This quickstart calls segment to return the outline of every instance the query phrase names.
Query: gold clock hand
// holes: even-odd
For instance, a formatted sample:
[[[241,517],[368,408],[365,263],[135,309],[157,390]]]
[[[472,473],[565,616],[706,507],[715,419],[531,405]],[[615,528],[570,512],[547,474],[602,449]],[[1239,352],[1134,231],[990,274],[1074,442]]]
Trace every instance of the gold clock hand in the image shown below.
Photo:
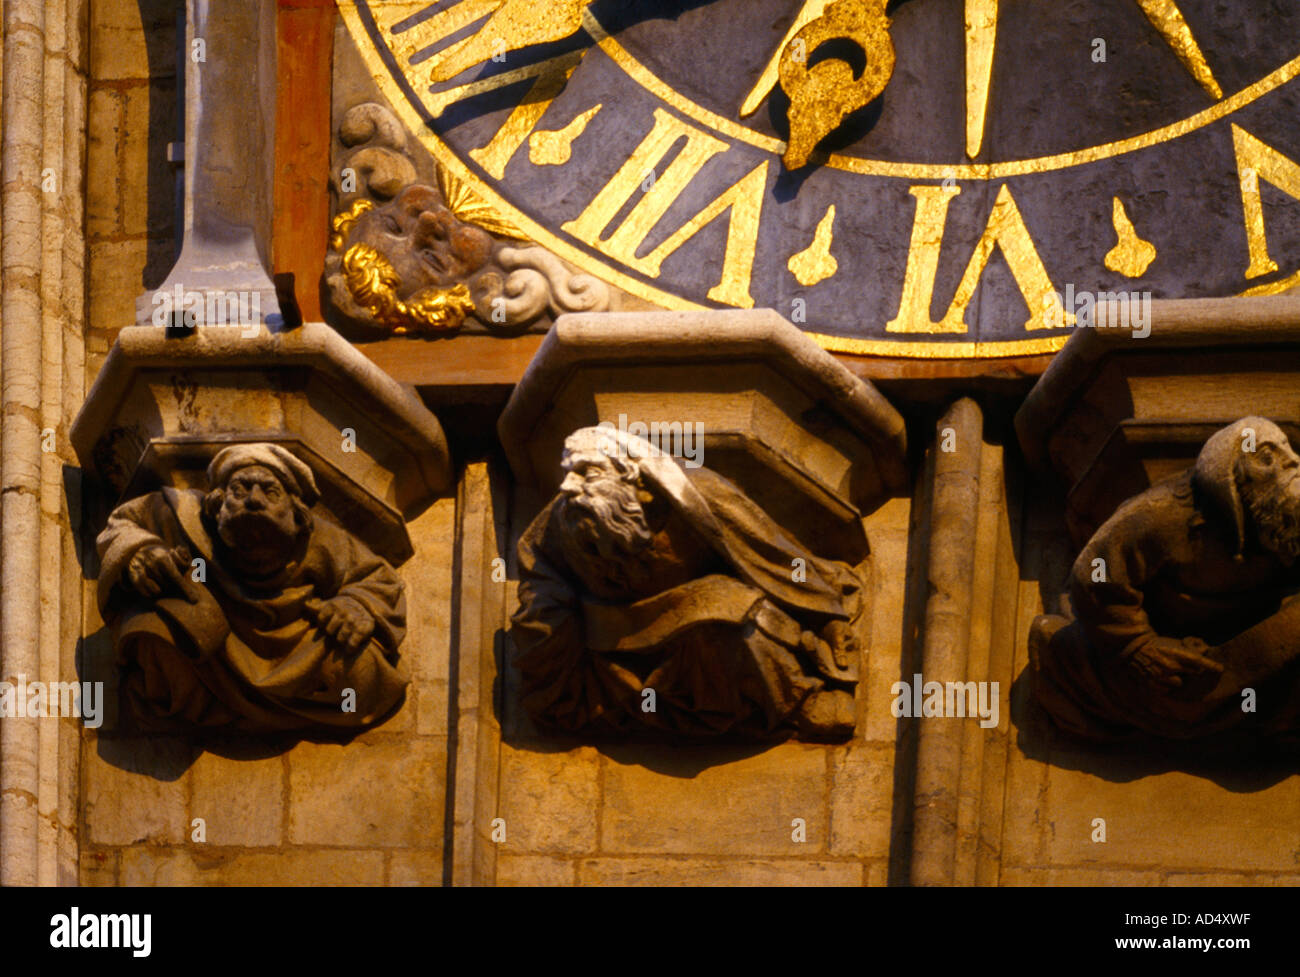
[[[1174,0],[1136,0],[1152,24],[1162,35],[1199,84],[1216,100],[1223,98],[1223,93],[1180,10]]]
[[[966,153],[972,160],[979,155],[983,142],[990,87],[998,12],[998,0],[965,0],[966,59]]]
[[[824,12],[831,0],[805,0],[801,9],[784,37],[771,56],[757,82],[747,95],[740,109],[740,117],[745,118],[753,114],[776,85],[781,57],[793,38],[805,26]]]
[[[805,165],[816,144],[839,125],[848,114],[868,104],[883,91],[892,75],[895,63],[895,53],[888,29],[891,23],[885,14],[887,0],[834,0],[821,16],[804,26],[786,47],[780,60],[779,77],[781,86],[791,100],[788,114],[790,137],[783,159],[787,169],[794,170]],[[809,67],[809,55],[825,42],[841,38],[848,39],[859,45],[865,53],[865,65],[860,76],[855,79],[852,68],[843,60],[832,58]]]

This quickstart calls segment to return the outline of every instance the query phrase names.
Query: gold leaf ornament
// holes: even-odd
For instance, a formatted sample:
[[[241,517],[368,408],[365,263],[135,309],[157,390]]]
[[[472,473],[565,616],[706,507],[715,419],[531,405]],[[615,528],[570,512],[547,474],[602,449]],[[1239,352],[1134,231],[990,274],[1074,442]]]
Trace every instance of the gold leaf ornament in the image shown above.
[[[798,31],[782,53],[779,70],[780,85],[790,99],[788,114],[790,137],[783,160],[788,170],[795,170],[804,166],[817,143],[840,125],[846,116],[874,100],[888,84],[895,66],[895,52],[889,32],[890,21],[885,15],[887,0],[836,0],[823,14]],[[846,39],[859,45],[865,54],[865,68],[856,80],[848,63],[834,57],[808,67],[811,56],[825,42]]]
[[[439,166],[437,172],[437,183],[448,208],[456,218],[464,223],[473,224],[494,235],[519,240],[528,240],[527,236],[512,223],[498,214],[495,208],[484,202],[470,187],[466,182],[459,179],[444,166]]]

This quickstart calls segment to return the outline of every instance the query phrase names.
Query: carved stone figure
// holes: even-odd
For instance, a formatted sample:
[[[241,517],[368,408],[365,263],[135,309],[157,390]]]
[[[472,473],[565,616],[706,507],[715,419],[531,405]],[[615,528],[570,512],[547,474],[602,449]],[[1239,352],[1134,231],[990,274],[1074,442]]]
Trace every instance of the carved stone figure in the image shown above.
[[[338,271],[332,284],[336,304],[354,319],[370,318],[396,333],[455,330],[476,309],[467,281],[485,265],[491,256],[493,241],[485,231],[456,219],[432,187],[414,183],[400,191],[392,200],[378,207],[365,198],[357,201],[334,222],[336,251],[340,252]]]
[[[410,153],[406,131],[391,110],[373,101],[352,106],[345,114],[338,131],[342,153],[334,184],[341,208],[334,217],[324,279],[333,307],[348,323],[364,331],[388,334],[447,334],[471,319],[495,329],[516,330],[548,313],[603,311],[611,306],[610,287],[592,276],[580,273],[540,246],[527,246],[523,233],[442,166],[418,168]]]
[[[519,543],[520,606],[512,620],[525,707],[541,726],[568,732],[629,733],[639,729],[698,736],[763,737],[789,725],[812,737],[843,737],[852,733],[860,652],[855,634],[866,599],[860,576],[846,564],[818,558],[793,539],[730,481],[704,467],[685,468],[643,439],[609,427],[579,429],[565,441],[561,490],[526,530]]]
[[[101,563],[97,594],[122,670],[123,700],[144,730],[210,727],[255,731],[365,728],[382,719],[402,700],[408,680],[395,668],[405,625],[404,587],[391,566],[343,529],[311,510],[319,495],[311,470],[285,448],[269,443],[232,445],[218,452],[208,468],[209,492],[166,488],[133,499],[115,508],[97,542]]]
[[[1053,615],[1037,617],[1031,629],[1030,648],[1035,694],[1058,727],[1093,741],[1115,742],[1140,734],[1184,740],[1228,734],[1293,746],[1300,728],[1300,603],[1294,599],[1300,580],[1300,461],[1281,429],[1266,419],[1248,416],[1215,433],[1204,445],[1192,470],[1158,483],[1122,505],[1099,529],[1075,561],[1069,582],[1075,620]]]

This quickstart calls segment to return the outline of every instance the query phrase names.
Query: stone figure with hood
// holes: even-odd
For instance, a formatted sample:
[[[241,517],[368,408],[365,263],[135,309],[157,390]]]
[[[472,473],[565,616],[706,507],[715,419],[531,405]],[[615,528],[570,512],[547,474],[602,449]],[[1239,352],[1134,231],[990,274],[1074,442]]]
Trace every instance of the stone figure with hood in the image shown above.
[[[858,635],[866,603],[863,580],[856,568],[812,554],[728,479],[702,466],[687,468],[640,437],[606,426],[579,429],[565,441],[561,490],[525,531],[519,543],[520,605],[512,624],[525,708],[542,727],[566,732],[679,734],[690,737],[764,737],[791,728],[812,739],[850,736],[854,726],[854,696],[861,654]]]
[[[1254,742],[1294,747],[1300,728],[1300,564],[1300,460],[1280,427],[1262,417],[1245,417],[1210,436],[1190,470],[1158,483],[1125,503],[1096,531],[1072,567],[1069,592],[1074,618],[1049,614],[1035,620],[1030,637],[1031,671],[1036,697],[1059,728],[1092,741],[1115,742],[1145,736],[1182,740],[1243,735]]]
[[[100,608],[112,632],[124,701],[142,729],[215,728],[252,732],[359,729],[382,720],[402,702],[408,679],[398,670],[398,648],[406,630],[403,585],[392,567],[324,513],[313,509],[320,495],[311,469],[286,448],[271,442],[232,445],[218,452],[207,469],[209,491],[168,487],[129,500],[114,510],[97,541],[101,564],[98,586]]]

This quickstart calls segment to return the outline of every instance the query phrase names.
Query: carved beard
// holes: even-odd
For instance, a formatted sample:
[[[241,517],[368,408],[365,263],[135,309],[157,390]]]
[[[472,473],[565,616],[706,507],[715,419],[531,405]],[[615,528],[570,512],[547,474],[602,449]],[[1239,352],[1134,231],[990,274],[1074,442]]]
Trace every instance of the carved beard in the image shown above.
[[[1284,481],[1278,479],[1261,486],[1252,486],[1244,493],[1246,505],[1261,545],[1276,555],[1289,566],[1300,557],[1300,493],[1300,482],[1293,476]]]
[[[249,511],[227,494],[216,519],[219,537],[230,551],[239,567],[255,576],[266,577],[278,572],[285,567],[294,553],[301,530],[292,504],[281,508]]]
[[[563,507],[563,518],[566,529],[581,543],[594,543],[601,555],[606,557],[622,554],[636,554],[645,548],[653,537],[634,484],[613,478],[603,478],[583,483],[581,492],[567,498]]]
[[[654,535],[649,526],[634,484],[614,478],[583,482],[580,492],[567,497],[560,511],[560,521],[565,534],[570,561],[580,563],[576,568],[586,580],[598,580],[617,592],[628,593],[641,590],[650,583],[647,570],[636,557],[648,547]]]

